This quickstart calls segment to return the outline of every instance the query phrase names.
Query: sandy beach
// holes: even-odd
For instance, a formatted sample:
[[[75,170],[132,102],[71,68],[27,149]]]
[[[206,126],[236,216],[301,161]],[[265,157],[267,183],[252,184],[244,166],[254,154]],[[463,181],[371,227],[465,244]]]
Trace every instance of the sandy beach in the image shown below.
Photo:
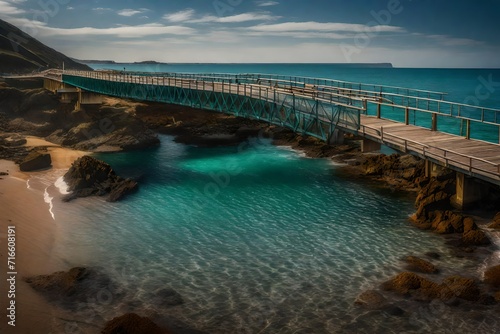
[[[52,169],[31,173],[20,172],[18,166],[10,161],[0,160],[0,172],[6,172],[10,175],[0,177],[0,280],[5,283],[9,271],[7,264],[7,232],[9,226],[15,226],[15,272],[17,272],[15,284],[16,322],[15,329],[7,324],[8,290],[6,284],[0,284],[1,316],[0,333],[49,333],[54,321],[58,321],[55,309],[23,281],[23,277],[65,269],[52,254],[57,237],[57,226],[50,213],[48,204],[44,200],[44,191],[35,187],[28,188],[27,180],[36,175],[41,176],[55,169],[67,169],[75,159],[87,153],[63,148],[35,137],[28,137],[27,146],[47,146],[52,158]]]

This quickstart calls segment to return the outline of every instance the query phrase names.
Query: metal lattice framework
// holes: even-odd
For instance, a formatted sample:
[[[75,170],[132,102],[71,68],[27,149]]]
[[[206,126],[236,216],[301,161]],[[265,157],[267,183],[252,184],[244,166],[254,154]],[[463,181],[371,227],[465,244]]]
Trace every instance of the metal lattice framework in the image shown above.
[[[289,128],[298,133],[310,135],[323,140],[328,141],[337,128],[348,129],[356,132],[360,127],[360,115],[363,110],[362,103],[358,100],[344,96],[332,97],[328,100],[320,96],[311,96],[273,87],[267,87],[249,82],[239,81],[235,78],[225,79],[202,76],[195,78],[191,78],[164,76],[154,76],[96,73],[84,73],[64,74],[62,78],[63,82],[87,91],[113,96],[147,101],[162,102],[221,112],[247,118],[261,120],[277,125]]]

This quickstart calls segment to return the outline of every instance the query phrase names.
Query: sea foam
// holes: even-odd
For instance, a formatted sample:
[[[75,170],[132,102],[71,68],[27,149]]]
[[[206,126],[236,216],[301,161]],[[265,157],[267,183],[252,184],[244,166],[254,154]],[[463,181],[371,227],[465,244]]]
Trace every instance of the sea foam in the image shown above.
[[[49,204],[49,211],[53,219],[55,220],[55,217],[53,211],[53,201],[52,203],[53,197],[50,197],[50,196],[47,190],[49,188],[47,187],[44,192],[44,199],[45,203]]]
[[[59,192],[63,195],[69,194],[71,192],[68,192],[68,186],[66,182],[64,181],[64,177],[62,176],[55,181],[54,185],[58,188]]]

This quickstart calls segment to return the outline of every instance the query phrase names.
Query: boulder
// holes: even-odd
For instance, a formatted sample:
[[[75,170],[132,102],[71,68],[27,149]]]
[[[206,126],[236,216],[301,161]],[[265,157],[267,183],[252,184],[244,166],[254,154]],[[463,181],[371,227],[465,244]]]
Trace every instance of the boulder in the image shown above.
[[[89,297],[98,295],[105,291],[113,296],[114,301],[123,295],[121,289],[106,275],[99,270],[93,268],[75,267],[66,272],[62,271],[47,275],[34,276],[25,278],[25,280],[32,288],[45,296],[48,300],[59,304],[70,309],[76,308],[79,303],[85,303]]]
[[[464,231],[462,232],[467,233],[470,231],[479,229],[478,228],[478,227],[474,221],[471,217],[468,217],[463,220]]]
[[[373,310],[380,309],[384,308],[387,304],[387,300],[383,295],[378,292],[374,290],[369,290],[360,294],[357,298],[354,303],[365,308]]]
[[[134,313],[129,313],[122,316],[117,317],[106,323],[105,328],[100,332],[103,334],[167,334],[171,333],[169,330],[162,328],[157,325],[150,319],[146,317],[142,317]]]
[[[468,232],[463,234],[462,238],[461,239],[461,246],[467,247],[474,246],[486,246],[491,244],[490,240],[483,231],[479,230],[471,230]]]
[[[52,163],[50,154],[45,152],[35,151],[31,151],[25,159],[19,164],[20,170],[25,172],[38,170],[45,169],[51,167],[51,163]]]
[[[3,144],[7,146],[13,147],[25,145],[27,142],[26,138],[25,138],[21,136],[13,136],[5,139],[4,140]]]
[[[103,196],[109,193],[107,201],[113,202],[121,199],[137,190],[138,186],[137,182],[131,179],[125,179],[117,175],[109,164],[89,156],[85,156],[76,160],[68,171],[64,176],[64,180],[68,186],[68,189],[71,193],[62,200],[69,201],[79,197],[87,197],[93,195]]]
[[[484,282],[488,284],[492,285],[496,287],[500,287],[500,265],[498,265],[487,269],[484,274]]]
[[[481,292],[477,283],[474,279],[467,278],[458,276],[453,276],[446,278],[443,282],[443,286],[442,299],[450,299],[454,297],[470,301],[478,301],[481,296]]]
[[[421,228],[431,228],[430,223],[434,224],[433,229],[435,229],[442,219],[438,219],[436,215],[440,212],[448,211],[452,209],[450,198],[456,193],[455,185],[457,181],[452,177],[453,173],[449,173],[442,176],[430,178],[427,182],[422,183],[422,187],[420,190],[415,203],[417,210],[412,219],[414,224]],[[451,228],[441,225],[440,230],[445,231]]]
[[[493,222],[487,227],[494,229],[500,229],[500,212],[498,213],[497,213],[493,219]]]
[[[108,202],[115,202],[120,200],[129,194],[133,193],[133,192],[137,191],[138,186],[137,182],[131,179],[126,179],[121,182],[117,182],[114,186],[111,187],[111,190],[109,195],[107,199]]]
[[[381,285],[384,290],[391,291],[404,296],[410,296],[418,300],[423,300],[428,301],[439,298],[441,293],[441,285],[427,279],[416,274],[408,272],[404,272]]]
[[[392,291],[400,295],[410,297],[415,300],[424,301],[430,301],[435,300],[448,301],[455,298],[476,302],[480,301],[484,297],[481,293],[478,283],[473,279],[457,276],[446,277],[441,284],[436,283],[414,273],[405,272],[400,274],[388,281],[382,284],[382,288],[388,291]]]
[[[439,271],[433,264],[428,261],[413,256],[409,256],[405,258],[405,262],[407,263],[407,269],[418,272],[425,273],[436,273]]]

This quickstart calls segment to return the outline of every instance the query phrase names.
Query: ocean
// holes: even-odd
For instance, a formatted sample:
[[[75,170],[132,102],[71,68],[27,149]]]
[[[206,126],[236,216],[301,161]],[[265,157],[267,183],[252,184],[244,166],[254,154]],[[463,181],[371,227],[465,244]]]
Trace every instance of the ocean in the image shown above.
[[[453,308],[443,304],[415,304],[400,299],[397,304],[406,312],[404,316],[390,316],[381,312],[362,309],[354,305],[355,297],[366,290],[379,288],[379,284],[405,269],[402,257],[409,255],[421,256],[430,251],[441,253],[441,259],[434,262],[442,269],[436,280],[454,274],[478,276],[484,268],[469,258],[457,257],[441,236],[417,230],[407,220],[414,211],[414,196],[390,190],[347,177],[330,159],[311,159],[286,147],[274,147],[268,139],[255,138],[237,147],[200,148],[176,143],[173,137],[161,135],[161,147],[132,152],[94,155],[110,164],[121,176],[138,178],[140,191],[118,203],[108,203],[99,198],[79,199],[70,203],[61,203],[59,190],[54,184],[64,171],[50,173],[50,180],[32,180],[30,186],[43,185],[51,202],[58,233],[53,255],[69,266],[93,266],[99,268],[124,287],[124,296],[98,297],[78,314],[83,317],[89,310],[99,314],[96,323],[131,311],[167,322],[173,317],[197,329],[211,333],[459,333],[476,332],[480,327],[486,332],[499,332],[500,326],[487,311],[471,320],[467,309]],[[499,70],[368,69],[315,65],[148,65],[126,64],[127,70],[178,72],[274,73],[327,78],[446,91],[459,102],[474,93],[482,78],[500,79]],[[184,304],[167,308],[161,307],[157,292],[170,287],[183,296]],[[479,101],[485,106],[500,107],[500,95],[491,93],[491,98]],[[496,254],[483,261],[490,264],[499,260]]]

